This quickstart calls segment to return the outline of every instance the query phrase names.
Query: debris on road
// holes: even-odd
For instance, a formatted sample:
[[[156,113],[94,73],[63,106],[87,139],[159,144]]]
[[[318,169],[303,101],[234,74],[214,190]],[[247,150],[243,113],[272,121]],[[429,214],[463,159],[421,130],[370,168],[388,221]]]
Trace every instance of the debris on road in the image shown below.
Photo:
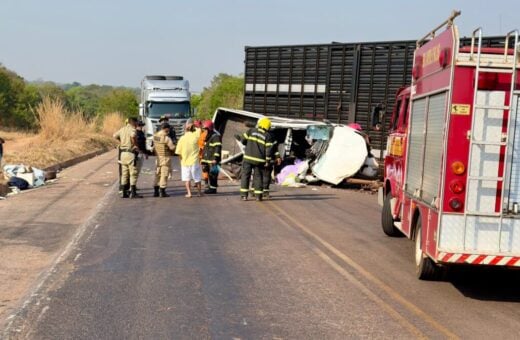
[[[39,187],[44,185],[46,180],[46,174],[44,170],[20,164],[18,165],[5,165],[3,168],[3,176],[6,180],[3,185],[3,189],[0,190],[0,196],[4,197],[7,196],[16,194],[23,190]]]

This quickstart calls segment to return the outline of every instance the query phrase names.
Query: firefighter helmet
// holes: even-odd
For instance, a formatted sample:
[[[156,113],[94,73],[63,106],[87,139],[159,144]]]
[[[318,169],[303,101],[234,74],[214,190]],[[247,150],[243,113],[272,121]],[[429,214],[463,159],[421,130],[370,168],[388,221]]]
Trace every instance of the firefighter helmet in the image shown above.
[[[271,121],[270,119],[266,117],[263,117],[258,120],[258,127],[265,130],[269,130],[271,127]]]

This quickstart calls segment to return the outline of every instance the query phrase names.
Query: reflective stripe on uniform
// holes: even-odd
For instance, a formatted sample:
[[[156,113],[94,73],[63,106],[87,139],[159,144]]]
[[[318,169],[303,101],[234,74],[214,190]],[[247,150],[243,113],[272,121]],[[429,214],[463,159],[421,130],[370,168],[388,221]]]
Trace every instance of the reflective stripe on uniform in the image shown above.
[[[240,191],[241,192],[247,192],[250,190],[241,188]]]
[[[249,141],[253,141],[263,145],[266,145],[265,141],[259,139],[254,137],[249,137],[248,139]]]
[[[264,192],[262,191],[255,190],[254,193],[257,194],[261,194]]]
[[[244,157],[244,159],[260,162],[265,162],[265,159],[258,158],[249,156],[247,155],[242,156]]]
[[[214,143],[210,143],[209,146],[212,147],[222,145],[222,143],[220,142],[216,142]]]
[[[214,153],[214,156],[218,157],[221,155],[218,153]]]

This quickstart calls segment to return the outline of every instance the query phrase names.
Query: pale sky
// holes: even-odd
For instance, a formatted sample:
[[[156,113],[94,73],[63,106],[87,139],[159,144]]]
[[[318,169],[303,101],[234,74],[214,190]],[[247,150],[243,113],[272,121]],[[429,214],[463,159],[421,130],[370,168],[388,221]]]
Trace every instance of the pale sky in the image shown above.
[[[182,75],[189,80],[194,91],[199,91],[208,84],[214,75],[221,72],[236,74],[244,72],[244,46],[250,46],[369,41],[404,40],[419,38],[447,18],[453,9],[462,9],[462,15],[456,20],[462,36],[468,36],[475,27],[482,26],[486,35],[502,35],[515,28],[520,28],[519,0],[407,1],[403,0],[373,1],[324,0],[318,1],[296,0],[149,0],[0,0],[0,62],[28,80],[42,79],[62,83],[77,82],[138,87],[143,76],[147,74],[169,74]]]

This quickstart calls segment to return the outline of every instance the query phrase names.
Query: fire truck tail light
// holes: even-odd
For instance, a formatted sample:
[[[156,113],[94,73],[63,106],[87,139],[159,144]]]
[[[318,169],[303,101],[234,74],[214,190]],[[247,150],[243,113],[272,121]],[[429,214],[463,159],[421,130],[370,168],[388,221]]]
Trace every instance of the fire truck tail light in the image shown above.
[[[462,203],[460,199],[456,198],[453,198],[449,200],[449,205],[453,210],[458,211],[462,209]]]
[[[464,183],[460,180],[454,180],[450,182],[449,186],[451,191],[455,194],[459,194],[463,192],[465,188]]]
[[[462,175],[465,171],[465,166],[462,162],[458,161],[456,161],[452,163],[451,166],[453,173],[457,175]]]

